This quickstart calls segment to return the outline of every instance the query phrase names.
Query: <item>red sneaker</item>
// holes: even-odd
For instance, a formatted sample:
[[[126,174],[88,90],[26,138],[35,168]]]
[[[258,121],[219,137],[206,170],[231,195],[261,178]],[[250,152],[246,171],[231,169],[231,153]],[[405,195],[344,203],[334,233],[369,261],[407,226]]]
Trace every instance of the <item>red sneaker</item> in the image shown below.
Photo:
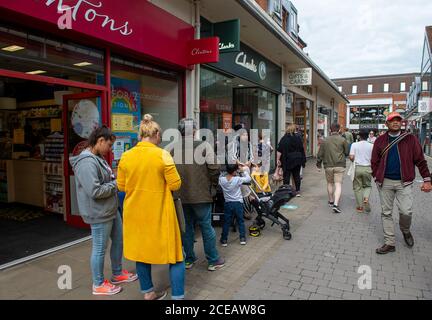
[[[127,283],[136,281],[138,278],[137,274],[131,273],[126,270],[123,270],[121,274],[116,276],[114,276],[111,278],[111,282],[114,284]]]
[[[97,286],[93,285],[93,295],[114,295],[119,293],[122,289],[121,287],[117,286],[114,285],[107,280],[105,280],[101,286]]]

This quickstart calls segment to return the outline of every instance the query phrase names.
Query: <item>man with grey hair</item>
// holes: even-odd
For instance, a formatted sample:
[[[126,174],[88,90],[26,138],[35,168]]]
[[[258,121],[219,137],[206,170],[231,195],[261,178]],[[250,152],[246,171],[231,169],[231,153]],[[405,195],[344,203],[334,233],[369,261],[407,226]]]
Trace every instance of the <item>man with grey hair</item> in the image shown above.
[[[178,128],[182,135],[181,143],[182,157],[181,163],[177,164],[177,168],[182,180],[182,186],[177,195],[182,201],[186,225],[186,230],[183,236],[183,244],[186,256],[185,261],[186,269],[191,269],[198,259],[195,255],[194,251],[195,229],[196,224],[200,227],[202,235],[205,254],[208,262],[208,271],[214,271],[223,267],[225,263],[224,259],[219,256],[216,246],[216,233],[211,224],[211,220],[213,197],[217,187],[220,170],[219,165],[216,164],[216,158],[212,147],[207,141],[198,141],[194,139],[197,128],[194,119],[180,119]],[[195,158],[195,152],[198,152],[197,156],[205,160],[203,164],[198,164]],[[191,160],[193,163],[185,162],[186,159]]]

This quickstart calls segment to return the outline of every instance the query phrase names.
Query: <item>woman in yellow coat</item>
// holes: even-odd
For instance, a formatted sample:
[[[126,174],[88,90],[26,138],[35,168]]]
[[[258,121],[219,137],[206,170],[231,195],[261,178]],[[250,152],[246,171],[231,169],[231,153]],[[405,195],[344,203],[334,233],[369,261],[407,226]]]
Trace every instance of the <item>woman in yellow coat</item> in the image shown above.
[[[151,264],[170,264],[170,276],[173,299],[184,299],[184,276],[185,270],[180,230],[176,214],[172,193],[180,188],[181,180],[171,156],[168,152],[158,147],[161,141],[161,128],[149,115],[145,115],[140,127],[141,142],[135,147],[124,153],[120,161],[117,180],[118,189],[126,193],[123,210],[124,246],[124,256],[131,261],[136,261],[137,272],[144,299],[148,300],[163,299],[167,292],[155,293],[151,276]]]

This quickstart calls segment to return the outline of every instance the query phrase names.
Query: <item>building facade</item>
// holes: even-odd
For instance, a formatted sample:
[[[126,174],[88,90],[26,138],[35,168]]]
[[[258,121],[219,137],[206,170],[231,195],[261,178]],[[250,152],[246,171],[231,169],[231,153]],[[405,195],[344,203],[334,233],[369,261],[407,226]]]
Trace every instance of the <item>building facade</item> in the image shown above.
[[[432,126],[432,74],[431,68],[432,62],[432,26],[425,27],[425,35],[422,54],[420,74],[415,79],[410,88],[408,98],[407,115],[408,123],[412,131],[416,133],[420,140],[424,151],[427,155],[432,156],[432,144],[431,146],[432,132],[431,128]]]
[[[138,128],[143,115],[150,112],[163,129],[176,128],[181,117],[193,117],[204,128],[213,130],[230,128],[237,123],[244,123],[247,127],[270,131],[271,142],[275,147],[285,132],[287,123],[296,123],[309,155],[316,155],[320,131],[327,127],[317,125],[322,114],[327,121],[338,118],[337,105],[348,102],[334,84],[303,51],[305,43],[300,39],[295,7],[288,1],[268,1],[263,8],[256,1],[204,0],[100,1],[100,6],[94,8],[89,1],[67,1],[74,9],[63,8],[61,1],[0,0],[0,201],[17,208],[28,205],[56,215],[73,227],[89,227],[81,220],[75,193],[75,180],[68,159],[82,152],[91,131],[102,124],[109,126],[118,138],[108,159],[115,172],[122,153],[135,146],[138,140]],[[228,34],[236,30],[238,47],[224,37],[226,31],[220,31],[219,62],[191,64],[191,42],[211,36],[224,22],[229,22]],[[25,229],[15,231],[18,238],[25,235]],[[269,10],[280,13],[280,22]],[[0,257],[0,270],[3,262]]]
[[[397,111],[404,114],[407,107],[407,98],[410,87],[418,74],[414,73],[402,74],[361,77],[338,79],[333,79],[340,91],[344,93],[350,102],[347,106],[346,111],[346,127],[352,130],[356,130],[363,129],[372,130],[376,132],[386,130],[385,121],[387,114],[393,111]]]

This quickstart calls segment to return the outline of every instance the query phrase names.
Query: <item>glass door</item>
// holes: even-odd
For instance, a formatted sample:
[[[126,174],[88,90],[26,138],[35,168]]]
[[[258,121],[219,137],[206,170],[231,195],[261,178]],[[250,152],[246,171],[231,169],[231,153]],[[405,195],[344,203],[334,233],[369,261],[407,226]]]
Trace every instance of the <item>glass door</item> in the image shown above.
[[[78,207],[74,174],[69,161],[69,157],[79,155],[82,151],[88,147],[87,141],[92,131],[103,123],[107,118],[107,111],[105,108],[105,93],[96,91],[67,95],[63,96],[63,109],[64,137],[64,161],[63,166],[64,170],[66,221],[71,226],[88,228],[88,225],[83,222]]]

